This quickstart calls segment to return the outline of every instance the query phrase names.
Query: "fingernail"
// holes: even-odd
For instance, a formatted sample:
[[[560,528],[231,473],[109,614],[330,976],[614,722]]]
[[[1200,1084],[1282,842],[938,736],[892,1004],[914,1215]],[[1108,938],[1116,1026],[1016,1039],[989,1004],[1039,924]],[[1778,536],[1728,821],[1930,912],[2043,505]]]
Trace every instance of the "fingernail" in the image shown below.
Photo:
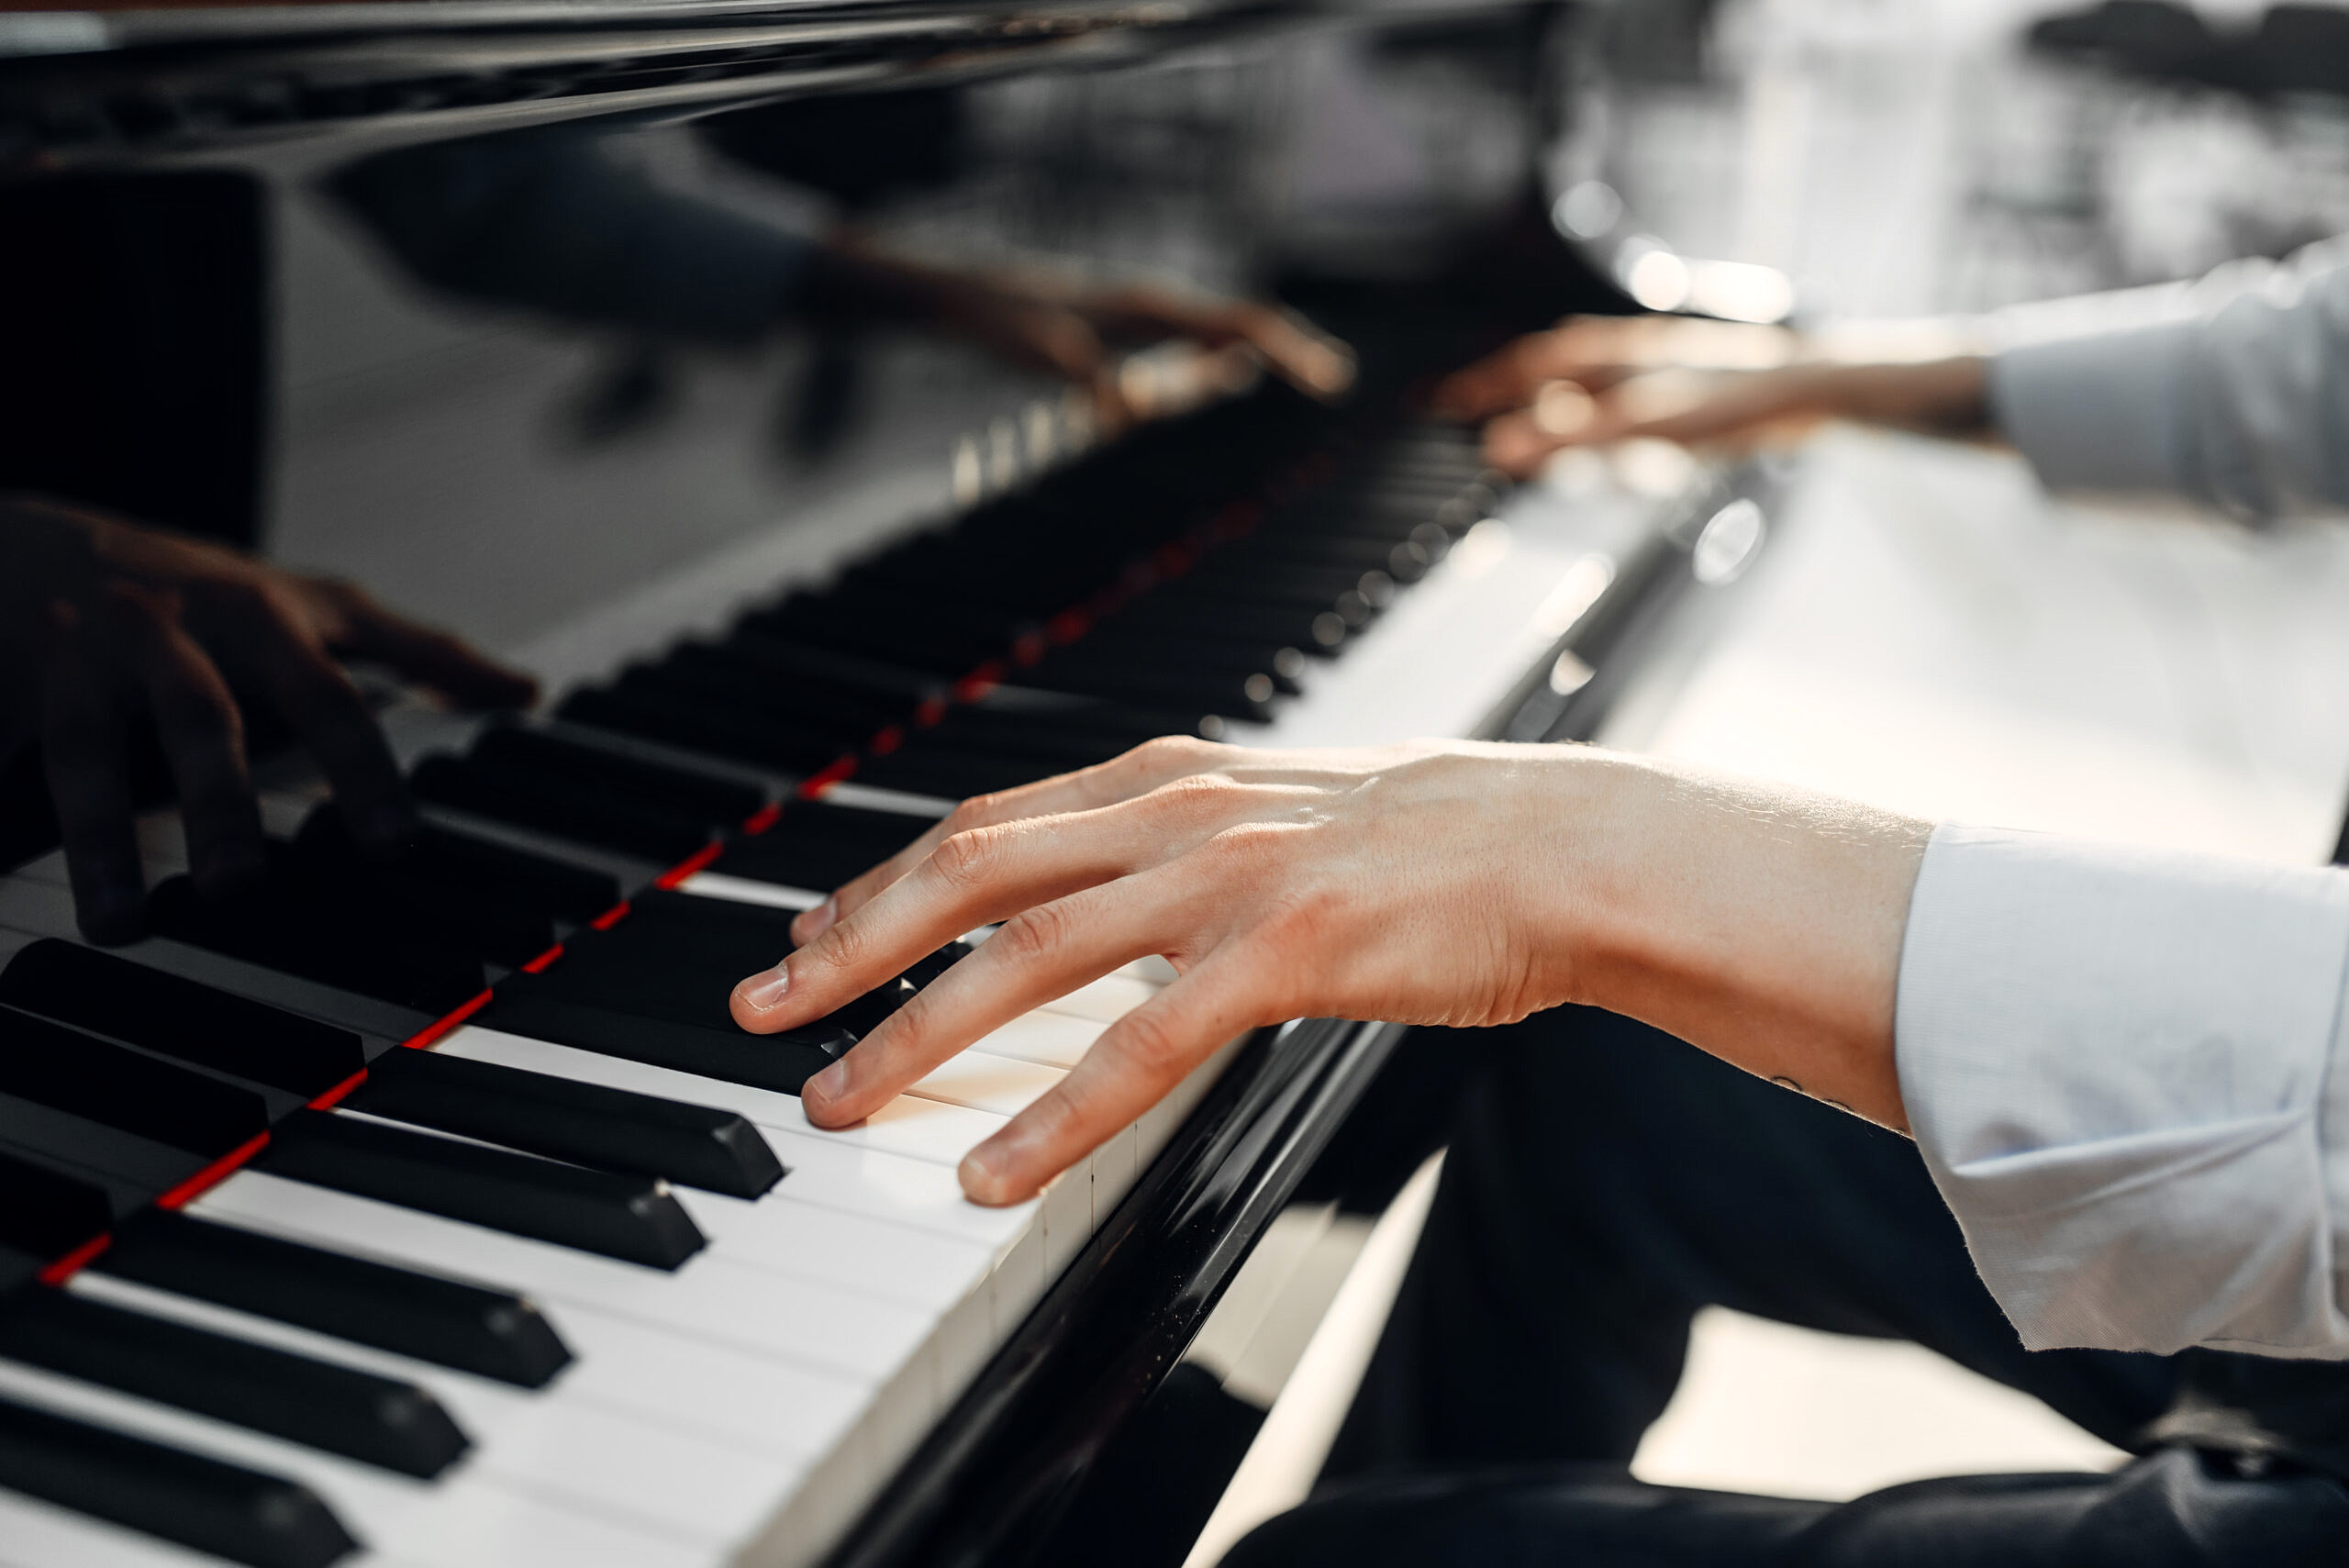
[[[850,1077],[846,1058],[834,1062],[806,1081],[801,1088],[803,1100],[811,1098],[822,1104],[830,1104],[843,1098],[849,1090]]]
[[[836,898],[827,897],[818,906],[803,913],[796,923],[796,934],[803,944],[813,940],[836,923],[838,916]]]
[[[1008,1156],[991,1143],[985,1143],[970,1151],[960,1163],[958,1176],[965,1194],[976,1201],[992,1202],[999,1200],[1005,1180],[1004,1166]]]
[[[770,1009],[780,1003],[788,988],[789,978],[786,967],[779,965],[773,970],[740,984],[739,993],[745,1004],[757,1010]]]

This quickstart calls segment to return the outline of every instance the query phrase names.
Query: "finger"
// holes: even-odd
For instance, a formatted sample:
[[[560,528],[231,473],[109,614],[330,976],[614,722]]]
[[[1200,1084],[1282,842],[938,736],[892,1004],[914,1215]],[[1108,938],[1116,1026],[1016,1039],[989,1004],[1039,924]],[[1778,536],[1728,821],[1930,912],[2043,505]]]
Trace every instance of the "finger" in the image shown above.
[[[1530,476],[1553,453],[1565,448],[1639,439],[1665,440],[1689,446],[1744,447],[1806,428],[1831,414],[1820,376],[1808,366],[1723,376],[1675,371],[1654,373],[1624,383],[1570,417],[1562,417],[1537,401],[1533,407],[1489,421],[1482,442],[1486,460],[1515,477]]]
[[[1274,373],[1310,395],[1327,400],[1342,395],[1353,387],[1358,367],[1352,348],[1295,315],[1268,305],[1217,299],[1196,299],[1156,289],[1140,288],[1119,291],[1095,303],[1092,313],[1107,332],[1136,337],[1177,335],[1213,349],[1239,343],[1252,349]]]
[[[1089,384],[1100,378],[1108,357],[1096,329],[1081,314],[1060,305],[992,296],[972,309],[963,325],[966,332],[1014,361],[1080,384]]]
[[[74,610],[62,611],[52,629],[43,686],[43,762],[50,795],[60,826],[81,929],[92,941],[106,943],[128,940],[139,933],[145,883],[133,823],[134,803],[124,750],[125,721],[95,628]]]
[[[814,940],[839,919],[852,914],[923,862],[945,839],[956,833],[1026,817],[1094,809],[1146,794],[1176,778],[1221,765],[1242,754],[1235,749],[1187,737],[1169,736],[1145,742],[1108,762],[991,795],[972,797],[897,853],[841,886],[829,899],[795,919],[791,935],[802,944]]]
[[[801,1089],[803,1104],[818,1126],[845,1126],[875,1112],[941,1062],[1005,1024],[1139,957],[1187,946],[1175,935],[1192,924],[1183,884],[1163,866],[1085,889],[1021,912]]]
[[[1431,408],[1441,416],[1465,420],[1524,406],[1543,383],[1568,379],[1594,368],[1588,354],[1571,336],[1567,328],[1526,336],[1440,382],[1431,397]]]
[[[966,1195],[983,1205],[1019,1203],[1144,1114],[1227,1040],[1271,1020],[1272,999],[1258,965],[1246,957],[1218,952],[1112,1025],[1061,1082],[966,1155],[958,1171]]]
[[[1673,363],[1710,363],[1730,352],[1704,332],[1717,324],[1653,317],[1575,317],[1551,330],[1527,335],[1440,383],[1430,401],[1435,412],[1454,418],[1475,418],[1525,406],[1546,382],[1572,381],[1590,391],[1602,391],[1642,372]]]
[[[784,959],[774,969],[740,983],[731,996],[732,1016],[743,1029],[764,1034],[810,1022],[863,995],[963,933],[1152,863],[1164,853],[1169,837],[1160,822],[1112,809],[1025,819],[957,832],[878,896]]]
[[[174,783],[186,833],[191,874],[207,896],[227,896],[252,886],[265,873],[262,823],[247,765],[240,714],[226,680],[181,622],[177,595],[117,584],[100,603],[125,658],[139,681]]]
[[[1262,355],[1269,368],[1297,389],[1322,400],[1337,398],[1352,389],[1358,373],[1358,361],[1350,346],[1287,313],[1267,307],[1242,308],[1234,335]]]
[[[381,662],[464,706],[485,709],[526,708],[537,700],[538,684],[532,676],[495,662],[457,636],[416,623],[392,611],[355,586],[336,582],[314,584],[339,612],[343,624],[336,643],[340,651]]]
[[[232,585],[215,608],[219,632],[293,727],[328,780],[347,825],[362,846],[375,853],[389,852],[404,843],[414,827],[413,806],[390,748],[360,691],[330,656],[283,588],[257,580]]]

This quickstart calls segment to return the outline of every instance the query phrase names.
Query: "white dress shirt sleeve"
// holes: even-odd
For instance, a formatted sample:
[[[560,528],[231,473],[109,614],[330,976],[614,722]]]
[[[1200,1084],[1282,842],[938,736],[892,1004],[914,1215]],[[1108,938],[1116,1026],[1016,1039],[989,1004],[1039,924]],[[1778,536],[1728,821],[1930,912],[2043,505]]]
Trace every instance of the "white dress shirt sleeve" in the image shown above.
[[[2343,1260],[2349,1258],[2349,1051],[2343,1042],[2344,978],[2349,978],[2349,873],[2099,845],[2037,834],[1945,827],[1932,837],[1911,901],[1898,977],[1895,1045],[1901,1087],[1916,1140],[1987,1285],[2030,1350],[2071,1346],[2168,1352],[2197,1344],[2283,1355],[2349,1358]]]
[[[2193,497],[2252,521],[2349,511],[2349,236],[2306,249],[2285,263],[2236,263],[2200,292],[2214,301],[2193,319],[2012,348],[1991,361],[1987,393],[1993,423],[2054,488],[2163,491]]]

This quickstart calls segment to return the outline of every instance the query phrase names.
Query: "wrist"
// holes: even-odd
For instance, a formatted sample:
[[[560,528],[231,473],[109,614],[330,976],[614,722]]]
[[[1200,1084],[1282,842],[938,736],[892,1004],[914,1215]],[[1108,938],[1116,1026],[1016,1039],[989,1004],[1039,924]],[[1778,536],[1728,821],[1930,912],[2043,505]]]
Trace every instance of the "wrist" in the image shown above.
[[[1570,999],[1641,1018],[1762,1076],[1785,1079],[1893,1128],[1905,1128],[1892,1062],[1893,1000],[1908,903],[1931,824],[1806,792],[1731,780],[1667,762],[1596,753],[1583,780],[1565,879],[1571,887],[1561,926]]]

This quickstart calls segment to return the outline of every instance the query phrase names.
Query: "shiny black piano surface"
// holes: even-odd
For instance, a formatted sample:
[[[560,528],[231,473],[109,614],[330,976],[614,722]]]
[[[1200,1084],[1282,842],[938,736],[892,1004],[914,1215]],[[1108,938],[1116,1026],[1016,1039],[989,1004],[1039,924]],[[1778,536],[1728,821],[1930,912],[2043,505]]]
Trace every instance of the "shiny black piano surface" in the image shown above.
[[[910,836],[939,803],[1102,758],[1155,732],[1230,733],[1272,717],[1499,503],[1469,435],[1415,414],[1427,379],[1564,310],[1612,301],[1548,229],[1535,171],[1553,7],[1541,6],[443,2],[0,14],[0,489],[53,493],[340,573],[535,666],[551,689],[537,719],[480,727],[390,713],[431,831],[396,868],[356,855],[329,806],[277,821],[267,891],[225,909],[165,874],[127,959],[82,947],[36,870],[51,843],[37,773],[20,762],[3,796],[12,955],[0,977],[0,1181],[14,1204],[0,1355],[414,1477],[440,1475],[465,1451],[463,1423],[419,1406],[403,1424],[349,1415],[393,1388],[52,1288],[60,1261],[521,1389],[559,1385],[573,1349],[493,1278],[471,1285],[189,1218],[183,1205],[236,1166],[652,1269],[675,1269],[704,1240],[661,1181],[750,1202],[790,1181],[751,1122],[726,1108],[416,1050],[459,1021],[689,1081],[785,1095],[934,969],[774,1048],[748,1052],[723,1017],[725,986],[784,941],[776,908],[696,895],[694,876],[818,892]],[[1151,1473],[1152,1399],[1219,1292],[1372,1081],[1396,1031],[1320,1019],[1252,1040],[845,1520],[827,1556],[838,1564],[1055,1562],[1097,1554],[1105,1518],[1159,1521],[1119,1543],[1125,1561],[1176,1562],[1202,1518],[1119,1487]],[[1088,399],[939,328],[752,282],[765,246],[838,224],[934,265],[1052,264],[1286,300],[1357,350],[1353,395],[1321,404],[1244,366],[1147,350],[1120,377],[1142,418],[1112,435]],[[318,1502],[57,1424],[0,1389],[0,1483],[251,1561],[328,1562],[343,1548]],[[1673,533],[1627,559],[1577,629],[1600,673],[1684,573]],[[1585,735],[1609,681],[1546,695],[1542,660],[1531,734]],[[605,253],[608,214],[632,233],[706,223],[707,242]],[[1238,1454],[1179,1456],[1210,1477]],[[298,798],[294,759],[266,776]]]

